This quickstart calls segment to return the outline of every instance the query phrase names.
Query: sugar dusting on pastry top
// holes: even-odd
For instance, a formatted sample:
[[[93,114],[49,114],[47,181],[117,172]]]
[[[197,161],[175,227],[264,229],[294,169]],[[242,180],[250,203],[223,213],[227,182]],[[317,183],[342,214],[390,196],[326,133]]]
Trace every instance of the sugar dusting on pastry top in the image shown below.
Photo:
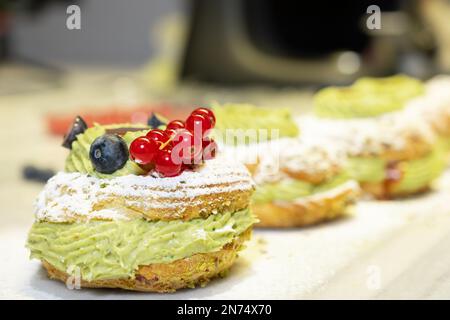
[[[439,134],[450,135],[450,76],[442,76],[437,76],[426,83],[426,92],[425,94],[410,101],[405,109],[406,112],[414,114],[430,123]]]
[[[168,209],[183,211],[188,203],[194,205],[197,197],[203,195],[218,195],[234,191],[244,191],[252,190],[254,186],[247,169],[239,163],[225,162],[218,158],[205,161],[205,163],[194,170],[187,170],[175,177],[162,177],[130,175],[108,179],[100,179],[81,173],[69,173],[61,172],[48,181],[46,186],[39,196],[36,202],[35,212],[37,220],[41,220],[57,222],[73,221],[75,219],[104,219],[109,220],[126,219],[130,216],[128,210],[132,210],[136,197],[143,200],[139,208]],[[118,206],[112,205],[105,209],[96,210],[96,206],[105,199],[110,199],[115,197],[123,199],[125,206]],[[133,213],[139,215],[139,211]]]
[[[433,131],[428,123],[424,122],[420,113],[411,111],[410,104],[427,95],[430,90],[418,80],[401,75],[385,78],[363,78],[351,86],[343,88],[335,88],[334,91],[345,90],[349,92],[341,100],[337,101],[331,97],[323,97],[326,101],[315,101],[314,110],[320,109],[323,103],[333,106],[333,112],[324,116],[316,112],[316,117],[312,116],[298,117],[297,122],[301,128],[304,137],[322,137],[341,145],[348,154],[355,156],[375,156],[388,151],[401,151],[413,144],[433,144],[436,138]],[[385,99],[396,105],[398,107],[384,109],[376,102],[380,95]],[[380,108],[375,114],[370,113],[360,117],[360,113],[366,109],[370,110]],[[347,112],[342,116],[338,115],[340,111]],[[317,95],[322,97],[320,90]]]
[[[285,138],[246,145],[228,146],[221,146],[228,158],[232,157],[248,165],[256,164],[256,168],[253,173],[253,177],[256,183],[261,183],[277,181],[287,177],[285,171],[300,172],[310,175],[333,175],[344,166],[345,159],[344,154],[338,149],[331,146],[325,146],[319,141],[313,139]]]
[[[332,141],[334,145],[339,145],[346,150],[351,155],[374,155],[382,153],[387,150],[403,150],[412,140],[427,144],[434,144],[436,137],[428,124],[420,120],[420,114],[410,112],[403,110],[368,119],[364,118],[352,119],[323,119],[310,116],[306,116],[296,119],[302,129],[303,136],[307,139],[317,139],[321,137],[325,140]]]

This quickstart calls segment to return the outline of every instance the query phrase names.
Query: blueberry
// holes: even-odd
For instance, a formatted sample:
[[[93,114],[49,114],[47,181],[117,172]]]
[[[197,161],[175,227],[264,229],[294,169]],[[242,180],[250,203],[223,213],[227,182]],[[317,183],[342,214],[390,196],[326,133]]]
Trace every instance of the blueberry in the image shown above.
[[[89,155],[92,164],[96,171],[106,174],[110,174],[124,167],[129,158],[129,154],[127,144],[120,136],[111,134],[104,134],[104,135],[97,137],[91,145]]]
[[[147,122],[147,123],[152,129],[156,129],[163,125],[167,124],[159,118],[158,117],[155,113],[152,112],[152,113]]]
[[[62,146],[68,149],[72,149],[72,144],[76,139],[77,135],[82,133],[87,129],[87,125],[85,121],[79,116],[77,116],[74,120],[70,129],[66,135],[65,134],[64,139],[62,145]]]

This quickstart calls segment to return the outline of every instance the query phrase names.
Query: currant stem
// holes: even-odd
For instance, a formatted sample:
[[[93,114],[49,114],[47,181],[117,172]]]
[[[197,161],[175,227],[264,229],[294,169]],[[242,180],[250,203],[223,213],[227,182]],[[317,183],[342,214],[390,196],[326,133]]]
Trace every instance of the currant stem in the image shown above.
[[[175,135],[174,135],[170,137],[169,138],[166,142],[165,142],[162,144],[161,145],[159,148],[159,150],[163,150],[169,143],[173,141]]]

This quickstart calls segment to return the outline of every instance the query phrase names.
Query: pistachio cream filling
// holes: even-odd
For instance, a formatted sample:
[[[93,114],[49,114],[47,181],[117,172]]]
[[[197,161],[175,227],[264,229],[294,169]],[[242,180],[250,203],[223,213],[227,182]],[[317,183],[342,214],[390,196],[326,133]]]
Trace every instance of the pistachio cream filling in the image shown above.
[[[47,261],[59,270],[70,274],[79,270],[83,279],[88,281],[104,279],[114,279],[128,277],[133,277],[139,266],[157,263],[169,263],[199,253],[208,253],[218,251],[225,245],[250,227],[257,221],[249,210],[245,209],[234,213],[224,213],[212,215],[205,219],[195,219],[188,221],[177,220],[169,221],[156,221],[152,222],[141,219],[126,221],[96,221],[73,223],[34,222],[28,237],[27,247],[31,250],[31,257]]]
[[[360,182],[380,183],[388,179],[396,184],[393,185],[393,192],[412,192],[417,191],[427,186],[443,172],[445,164],[443,153],[440,148],[436,148],[426,156],[417,159],[406,161],[402,161],[391,166],[395,171],[395,177],[388,177],[389,163],[380,158],[364,158],[352,157],[348,160],[347,169],[351,177]]]
[[[328,118],[352,118],[371,117],[402,109],[407,101],[424,93],[424,85],[419,80],[402,75],[391,76],[393,77],[379,78],[362,78],[349,87],[329,87],[321,90],[314,96],[314,111],[317,116]]]
[[[103,174],[95,170],[89,157],[89,152],[92,142],[98,137],[106,133],[107,129],[111,129],[131,126],[128,124],[124,124],[120,125],[103,126],[97,125],[87,129],[84,133],[77,135],[77,139],[72,144],[72,148],[66,160],[65,167],[65,171],[70,172],[76,172],[85,173],[100,178],[110,178],[132,174],[135,175],[140,175],[145,173],[135,162],[128,160],[122,168],[110,174]],[[143,128],[143,131],[127,131],[122,137],[128,146],[136,138],[145,134],[149,130]]]
[[[296,199],[316,194],[330,190],[343,184],[349,180],[349,176],[345,173],[341,173],[322,183],[318,184],[313,184],[308,182],[295,179],[285,179],[276,183],[267,183],[262,185],[258,185],[255,192],[254,192],[252,200],[254,204],[263,204],[275,201],[292,201]]]
[[[268,108],[258,107],[248,104],[226,104],[224,105],[214,105],[213,108],[217,120],[215,130],[217,136],[217,132],[226,133],[225,130],[243,130],[244,135],[247,130],[254,130],[257,135],[263,131],[267,134],[267,140],[285,137],[298,137],[299,131],[289,109],[285,108]],[[229,141],[224,137],[225,143],[230,144],[235,144],[235,141]],[[263,137],[259,136],[256,138],[260,139]],[[278,130],[275,134],[273,130]],[[242,143],[246,143],[245,139]]]
[[[413,98],[425,93],[425,85],[419,80],[405,75],[400,74],[392,76],[381,78],[367,77],[363,77],[357,80],[353,85],[354,88],[366,92],[377,94],[385,94],[389,96],[394,100],[403,103]]]

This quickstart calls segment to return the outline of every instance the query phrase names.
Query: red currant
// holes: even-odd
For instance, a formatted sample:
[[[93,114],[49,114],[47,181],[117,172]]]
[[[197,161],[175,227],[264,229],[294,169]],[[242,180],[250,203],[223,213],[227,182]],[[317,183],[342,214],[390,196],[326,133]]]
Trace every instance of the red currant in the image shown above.
[[[180,120],[173,120],[169,122],[166,127],[166,130],[171,129],[176,129],[174,130],[185,128],[185,124],[184,121]]]
[[[187,118],[186,123],[186,129],[187,129],[196,135],[201,134],[202,137],[206,131],[212,129],[212,123],[210,118],[206,116],[199,114],[192,114]]]
[[[202,143],[200,139],[195,139],[193,133],[185,129],[178,131],[173,141],[174,143],[173,152],[172,157],[178,157],[173,159],[177,163],[181,162],[185,164],[195,164],[201,162],[202,150]]]
[[[165,150],[160,150],[157,154],[155,160],[155,169],[162,175],[166,177],[171,177],[176,176],[180,174],[182,168],[182,164],[180,162],[179,164],[175,163],[172,159],[172,150],[167,150],[163,149]]]
[[[209,160],[214,158],[217,152],[218,148],[217,144],[213,139],[207,138],[202,141],[203,155],[203,159],[205,160]]]
[[[210,118],[212,125],[212,127],[214,127],[216,122],[216,119],[214,114],[213,111],[207,108],[197,108],[190,114],[199,114]]]
[[[159,145],[156,141],[152,140],[145,136],[141,136],[134,140],[130,145],[129,149],[132,160],[139,164],[144,165],[151,163],[154,159],[159,149]]]
[[[179,129],[167,129],[166,128],[165,133],[171,137],[174,137],[177,133]]]
[[[164,131],[160,129],[152,129],[154,130],[150,130],[146,135],[149,139],[154,141],[160,144],[166,143],[168,139],[169,141],[170,136]]]

